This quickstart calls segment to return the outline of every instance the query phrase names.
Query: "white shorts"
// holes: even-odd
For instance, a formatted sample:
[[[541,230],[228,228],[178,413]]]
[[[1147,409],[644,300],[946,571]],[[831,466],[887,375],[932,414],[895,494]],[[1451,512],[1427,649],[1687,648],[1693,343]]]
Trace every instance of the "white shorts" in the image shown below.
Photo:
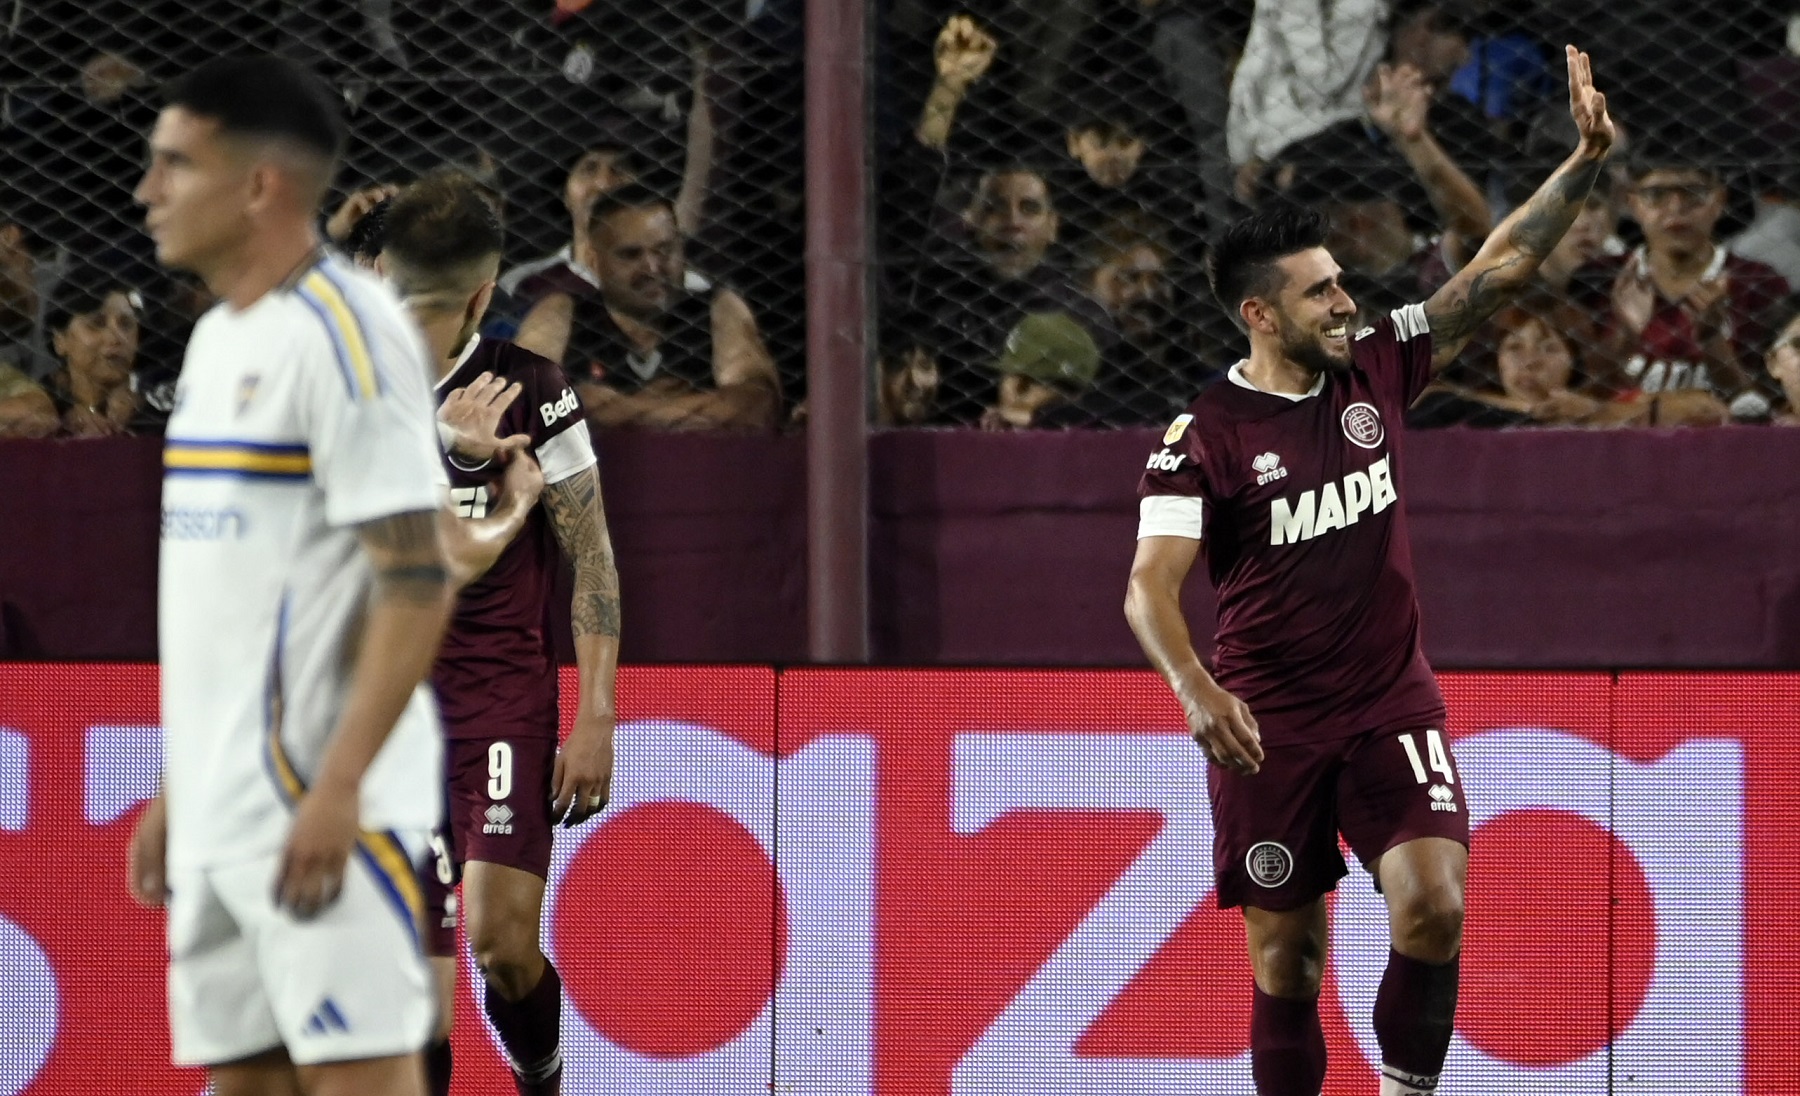
[[[181,1066],[221,1065],[285,1046],[291,1061],[303,1065],[409,1054],[423,1047],[434,1015],[433,989],[419,939],[422,899],[415,868],[428,836],[365,835],[350,859],[341,895],[324,913],[303,921],[275,904],[273,893],[279,855],[172,876],[168,905],[169,1011],[173,1062]]]

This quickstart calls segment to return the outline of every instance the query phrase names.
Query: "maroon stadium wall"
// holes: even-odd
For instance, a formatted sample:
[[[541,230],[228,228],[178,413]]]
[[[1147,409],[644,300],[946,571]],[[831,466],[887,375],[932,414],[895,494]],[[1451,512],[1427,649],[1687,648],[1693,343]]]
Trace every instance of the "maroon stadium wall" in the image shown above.
[[[1438,666],[1458,668],[1795,667],[1800,660],[1800,430],[1743,427],[1688,431],[1421,432],[1409,438],[1403,487],[1414,543],[1429,652]],[[1133,665],[1140,659],[1119,611],[1135,528],[1134,484],[1154,438],[1150,432],[1006,434],[903,431],[875,436],[870,452],[872,630],[878,660],[909,665]],[[602,440],[603,478],[625,592],[627,659],[637,662],[793,662],[805,659],[805,454],[802,440],[640,434]],[[12,514],[0,539],[0,657],[68,660],[153,659],[158,444],[145,438],[102,441],[0,443],[0,492]],[[1211,601],[1199,580],[1189,592],[1195,619],[1210,619]]]

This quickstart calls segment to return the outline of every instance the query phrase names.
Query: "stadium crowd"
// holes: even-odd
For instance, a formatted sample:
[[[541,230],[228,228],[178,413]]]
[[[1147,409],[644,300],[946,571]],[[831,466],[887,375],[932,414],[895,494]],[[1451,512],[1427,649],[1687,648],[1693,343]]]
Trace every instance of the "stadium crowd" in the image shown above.
[[[1585,44],[1611,87],[1625,150],[1530,292],[1501,314],[1412,410],[1415,426],[1661,426],[1800,421],[1800,136],[1790,120],[1800,69],[1785,7],[1757,0],[1716,16],[1676,0],[1571,0],[1504,5],[1473,0],[883,0],[874,7],[877,308],[872,416],[882,426],[1113,427],[1164,423],[1243,352],[1241,337],[1210,297],[1204,274],[1208,241],[1238,214],[1273,203],[1302,203],[1330,214],[1333,252],[1365,320],[1441,286],[1572,144],[1558,63],[1562,41]],[[155,431],[168,412],[187,330],[211,303],[198,285],[157,271],[132,200],[156,84],[206,57],[241,49],[275,49],[312,63],[342,90],[356,136],[327,235],[349,253],[373,246],[385,198],[400,184],[447,163],[481,180],[507,223],[508,257],[487,328],[563,363],[597,428],[793,430],[805,413],[800,0],[500,0],[289,0],[260,4],[22,2],[0,32],[0,436],[94,436]]]

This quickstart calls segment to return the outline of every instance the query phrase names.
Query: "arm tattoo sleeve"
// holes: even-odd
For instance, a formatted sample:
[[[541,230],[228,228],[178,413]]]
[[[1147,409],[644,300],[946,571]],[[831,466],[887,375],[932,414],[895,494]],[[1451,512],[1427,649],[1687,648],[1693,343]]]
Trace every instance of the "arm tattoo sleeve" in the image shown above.
[[[438,539],[437,515],[429,510],[391,515],[358,526],[359,538],[374,567],[377,596],[390,596],[418,604],[434,604],[440,599],[449,580]]]
[[[1577,216],[1601,169],[1602,161],[1595,159],[1562,168],[1495,231],[1503,246],[1495,249],[1493,237],[1461,276],[1453,279],[1427,302],[1427,311],[1439,359],[1447,360],[1478,327],[1529,281],[1544,258],[1555,248]]]
[[[545,488],[542,498],[560,546],[570,561],[574,572],[574,593],[572,605],[573,634],[619,637],[621,624],[618,576],[600,499],[598,471],[589,469]]]

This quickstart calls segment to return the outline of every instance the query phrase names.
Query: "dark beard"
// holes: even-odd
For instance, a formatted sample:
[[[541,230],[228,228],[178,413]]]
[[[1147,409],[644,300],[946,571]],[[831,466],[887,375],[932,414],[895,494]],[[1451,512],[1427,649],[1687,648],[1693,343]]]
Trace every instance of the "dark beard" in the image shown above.
[[[1284,319],[1282,323],[1282,354],[1315,374],[1345,372],[1352,367],[1353,361],[1348,358],[1341,360],[1332,356],[1321,343],[1319,337],[1289,325]]]

